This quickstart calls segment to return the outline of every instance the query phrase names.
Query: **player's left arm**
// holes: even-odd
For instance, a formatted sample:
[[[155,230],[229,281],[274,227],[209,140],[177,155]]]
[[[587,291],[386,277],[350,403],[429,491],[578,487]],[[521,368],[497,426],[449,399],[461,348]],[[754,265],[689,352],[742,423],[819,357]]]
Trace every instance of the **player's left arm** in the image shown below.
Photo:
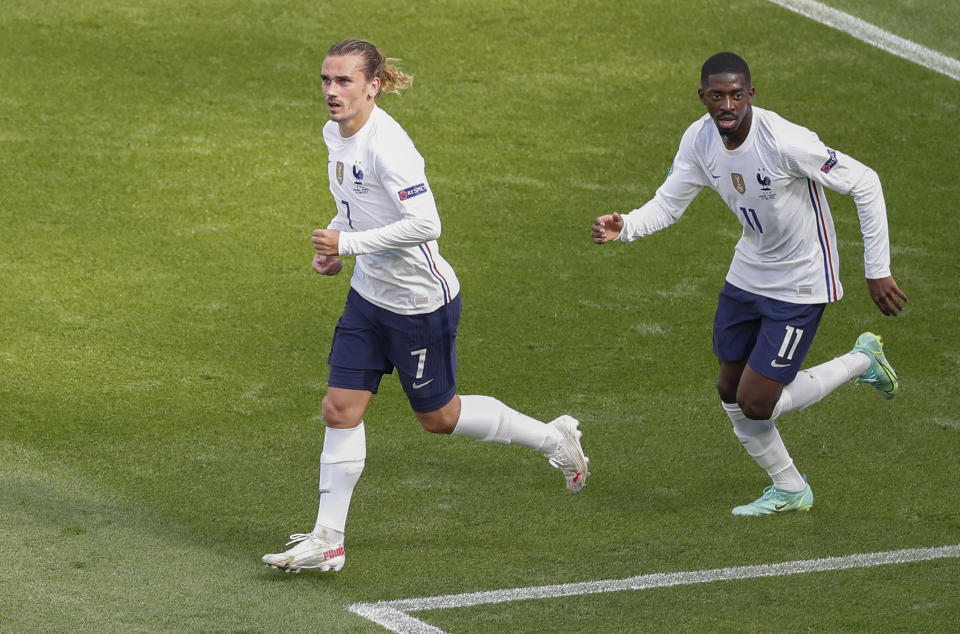
[[[313,230],[311,238],[314,248],[318,254],[329,256],[374,253],[396,248],[415,246],[438,238],[440,234],[440,218],[425,178],[417,187],[422,189],[423,199],[412,204],[403,205],[401,200],[396,203],[401,209],[402,219],[378,228],[361,231],[342,231],[330,228]]]
[[[871,168],[851,157],[835,150],[827,150],[825,163],[817,171],[820,182],[826,187],[847,193],[853,197],[858,213],[864,245],[864,267],[869,292],[872,299],[882,313],[888,316],[897,316],[902,310],[907,297],[897,284],[890,271],[890,257],[889,234],[886,207],[879,175]],[[836,158],[836,164],[826,172],[822,171]]]
[[[809,137],[791,146],[786,160],[809,178],[822,186],[852,197],[857,209],[864,246],[864,271],[871,298],[884,315],[896,316],[902,309],[907,297],[897,284],[891,273],[889,235],[886,207],[881,183],[878,174],[871,168],[843,152],[826,147],[812,132]]]
[[[909,300],[904,292],[900,289],[892,276],[882,277],[884,278],[873,279],[867,278],[868,290],[873,301],[884,315],[891,316],[896,316],[902,311],[904,304]]]
[[[386,140],[377,150],[373,164],[386,196],[399,213],[399,219],[378,228],[355,232],[342,232],[339,236],[339,255],[358,255],[386,251],[392,249],[414,247],[438,238],[441,233],[441,223],[434,196],[426,177],[424,160],[406,136]]]
[[[311,241],[317,254],[321,256],[335,256],[339,255],[339,242],[341,231],[336,229],[317,229],[312,232]]]

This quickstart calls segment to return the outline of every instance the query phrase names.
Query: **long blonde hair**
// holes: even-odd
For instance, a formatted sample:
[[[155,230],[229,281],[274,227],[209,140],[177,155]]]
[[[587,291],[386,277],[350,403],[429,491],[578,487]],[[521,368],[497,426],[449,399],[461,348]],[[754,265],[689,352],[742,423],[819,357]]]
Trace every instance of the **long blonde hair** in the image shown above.
[[[363,61],[360,69],[369,81],[378,76],[381,82],[380,91],[388,93],[399,94],[412,85],[413,75],[404,72],[393,64],[400,59],[388,58],[374,45],[367,40],[353,38],[340,41],[332,46],[327,52],[327,57],[354,55],[360,57]]]

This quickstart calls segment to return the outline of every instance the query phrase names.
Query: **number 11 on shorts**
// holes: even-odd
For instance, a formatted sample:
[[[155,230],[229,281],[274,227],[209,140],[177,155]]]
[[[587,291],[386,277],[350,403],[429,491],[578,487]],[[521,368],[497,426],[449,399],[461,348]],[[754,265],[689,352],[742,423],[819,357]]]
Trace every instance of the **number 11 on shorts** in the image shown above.
[[[778,352],[778,358],[785,359],[789,361],[793,359],[796,350],[804,333],[803,329],[798,328],[788,325],[785,328],[786,332],[781,346]]]

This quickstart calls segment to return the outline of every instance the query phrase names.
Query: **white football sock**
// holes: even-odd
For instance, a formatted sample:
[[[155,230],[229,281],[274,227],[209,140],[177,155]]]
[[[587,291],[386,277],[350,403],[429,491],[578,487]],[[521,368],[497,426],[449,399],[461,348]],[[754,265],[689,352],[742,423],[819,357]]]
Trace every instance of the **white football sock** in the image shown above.
[[[774,486],[778,489],[786,492],[795,493],[803,490],[806,486],[806,482],[793,463],[791,462],[790,466],[783,470],[771,476]]]
[[[365,444],[365,429],[362,421],[357,427],[346,429],[326,427],[320,463],[320,475],[319,479],[320,499],[316,523],[313,533],[335,543],[342,539],[350,502],[354,488],[364,468],[366,451]]]
[[[733,424],[734,432],[748,453],[767,473],[777,488],[789,492],[801,491],[806,485],[802,477],[794,466],[791,458],[774,423],[768,420],[755,420],[746,417],[738,405],[722,402],[723,409]]]
[[[516,444],[538,450],[547,455],[552,454],[559,444],[561,439],[560,433],[555,427],[525,415],[512,409],[493,397],[478,395],[460,396],[461,410],[458,421],[452,433],[486,442],[505,444]]]
[[[774,408],[771,419],[775,420],[782,414],[801,410],[817,402],[846,382],[859,376],[869,368],[870,360],[865,353],[856,352],[842,355],[812,368],[800,371],[792,382],[784,386],[780,398]]]

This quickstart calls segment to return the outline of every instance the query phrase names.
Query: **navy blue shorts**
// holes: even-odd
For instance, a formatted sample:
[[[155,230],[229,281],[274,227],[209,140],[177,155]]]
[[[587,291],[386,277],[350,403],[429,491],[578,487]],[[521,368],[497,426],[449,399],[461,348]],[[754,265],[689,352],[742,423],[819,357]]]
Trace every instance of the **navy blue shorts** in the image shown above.
[[[372,304],[350,289],[343,313],[336,326],[327,363],[331,366],[328,385],[332,387],[367,390],[376,393],[384,374],[391,374],[395,367],[402,386],[415,412],[429,412],[441,408],[452,400],[457,391],[456,382],[457,355],[455,342],[462,304],[460,296],[431,313],[412,315],[398,314]]]
[[[811,344],[826,304],[798,304],[771,299],[740,289],[726,282],[719,296],[713,331],[713,351],[719,360],[726,362],[746,361],[757,373],[782,383],[790,383],[799,371]]]

